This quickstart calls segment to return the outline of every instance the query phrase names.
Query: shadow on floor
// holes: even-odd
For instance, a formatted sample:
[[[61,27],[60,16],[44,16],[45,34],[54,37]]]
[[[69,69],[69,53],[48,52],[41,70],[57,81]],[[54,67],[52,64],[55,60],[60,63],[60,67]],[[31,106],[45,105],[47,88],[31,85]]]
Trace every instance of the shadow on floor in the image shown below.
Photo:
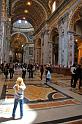
[[[0,122],[4,122],[13,120],[13,119],[12,117],[8,118],[2,117],[0,117]],[[16,118],[18,119],[14,119],[14,120],[19,120],[21,118]]]
[[[1,99],[5,99],[6,93],[6,89],[7,85],[4,85],[2,91],[0,100]]]

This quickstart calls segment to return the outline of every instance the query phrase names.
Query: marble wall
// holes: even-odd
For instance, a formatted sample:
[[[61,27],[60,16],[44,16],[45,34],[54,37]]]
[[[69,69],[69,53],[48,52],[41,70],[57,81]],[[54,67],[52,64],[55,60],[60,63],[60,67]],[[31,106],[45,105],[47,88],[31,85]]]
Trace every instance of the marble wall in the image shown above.
[[[1,0],[0,3],[1,7],[0,8],[1,9],[0,14],[0,63],[5,62],[3,61],[7,61],[8,63],[9,59],[9,55],[8,57],[9,53],[9,42],[7,40],[8,37],[7,36],[8,31],[9,31],[7,27],[8,26],[7,19],[6,6],[6,1],[5,0]]]
[[[82,1],[81,0],[77,1],[78,0],[74,1],[75,0],[71,1],[68,0],[68,2],[65,2],[65,0],[63,5],[62,3],[62,7],[60,7],[58,11],[54,12],[54,13],[47,21],[45,25],[38,33],[39,34],[41,33],[41,36],[40,38],[40,35],[38,35],[38,39],[41,38],[41,40],[42,43],[41,48],[42,49],[41,54],[41,64],[42,62],[45,66],[45,64],[50,63],[52,64],[52,56],[53,58],[52,54],[53,50],[52,52],[52,40],[49,35],[50,32],[52,36],[53,35],[52,33],[52,29],[53,29],[57,28],[59,36],[58,47],[58,66],[63,67],[70,67],[74,62],[74,44],[75,34],[73,33],[74,31],[74,25],[79,18],[78,19],[78,15],[76,18],[76,14],[75,14],[78,9],[79,11],[79,6],[81,9],[82,5]],[[36,52],[35,55],[36,57]],[[46,27],[48,28],[45,28]]]
[[[27,43],[23,49],[23,62],[29,64],[30,63],[34,64],[34,44],[32,44],[28,43],[28,45]]]

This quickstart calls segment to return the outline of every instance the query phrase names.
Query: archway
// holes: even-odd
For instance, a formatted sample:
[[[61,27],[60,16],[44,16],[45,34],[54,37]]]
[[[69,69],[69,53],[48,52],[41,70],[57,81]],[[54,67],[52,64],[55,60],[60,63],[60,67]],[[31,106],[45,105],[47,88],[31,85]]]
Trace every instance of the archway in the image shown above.
[[[77,18],[74,24],[74,47],[75,45],[74,50],[74,54],[75,52],[74,57],[74,62],[80,64],[82,64],[82,16],[81,11],[82,13],[82,8],[81,8],[74,14],[74,18],[76,14],[79,14],[79,18]]]
[[[12,50],[12,61],[15,62],[23,62],[23,46],[27,43],[27,39],[23,33],[18,33],[20,32],[12,34],[10,44],[10,46]]]
[[[51,31],[51,35],[50,38],[51,36],[52,46],[52,64],[54,65],[58,65],[58,46],[59,36],[57,28],[55,28]]]
[[[74,38],[74,52],[73,50],[71,54],[75,55],[74,56],[74,63],[78,64],[76,63],[81,64],[82,62],[82,42],[81,44],[82,40],[82,6],[79,2],[77,6],[75,6],[75,7],[70,13],[69,17],[68,30],[70,32]]]
[[[36,60],[36,63],[41,64],[41,39],[39,38],[36,42],[35,46],[36,48],[35,47],[36,51],[36,58],[35,56]]]

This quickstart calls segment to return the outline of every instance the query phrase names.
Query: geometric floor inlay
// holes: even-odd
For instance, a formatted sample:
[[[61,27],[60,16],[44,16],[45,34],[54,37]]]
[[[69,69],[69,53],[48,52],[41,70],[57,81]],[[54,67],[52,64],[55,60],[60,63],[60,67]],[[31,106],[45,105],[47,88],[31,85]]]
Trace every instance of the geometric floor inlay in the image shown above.
[[[56,89],[46,84],[28,84],[26,89],[25,92],[25,99],[24,97],[25,104],[29,105],[30,108],[35,109],[44,109],[56,107],[66,106],[71,105],[80,104],[80,102],[71,97],[64,93],[59,91],[59,90]],[[6,98],[13,98],[14,96],[14,90],[12,88],[8,88],[8,91],[6,93]]]

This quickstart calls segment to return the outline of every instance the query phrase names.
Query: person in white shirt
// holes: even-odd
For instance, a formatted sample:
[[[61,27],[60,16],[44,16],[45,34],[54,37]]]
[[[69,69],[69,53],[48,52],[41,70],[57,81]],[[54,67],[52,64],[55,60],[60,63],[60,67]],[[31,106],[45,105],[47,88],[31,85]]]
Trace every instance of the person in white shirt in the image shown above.
[[[47,82],[49,82],[51,81],[51,74],[49,70],[48,70],[46,79],[47,77],[46,81],[47,79]]]
[[[24,95],[24,91],[26,87],[24,83],[22,78],[20,77],[18,77],[16,83],[13,88],[14,88],[15,92],[14,97],[15,98],[14,101],[14,105],[12,115],[13,119],[15,119],[15,114],[18,103],[20,103],[20,118],[24,117],[23,116],[23,107],[24,99],[23,101]]]
[[[74,63],[72,67],[71,65],[71,71],[70,69],[71,73],[71,87],[74,87],[74,85],[76,81],[76,65]]]

